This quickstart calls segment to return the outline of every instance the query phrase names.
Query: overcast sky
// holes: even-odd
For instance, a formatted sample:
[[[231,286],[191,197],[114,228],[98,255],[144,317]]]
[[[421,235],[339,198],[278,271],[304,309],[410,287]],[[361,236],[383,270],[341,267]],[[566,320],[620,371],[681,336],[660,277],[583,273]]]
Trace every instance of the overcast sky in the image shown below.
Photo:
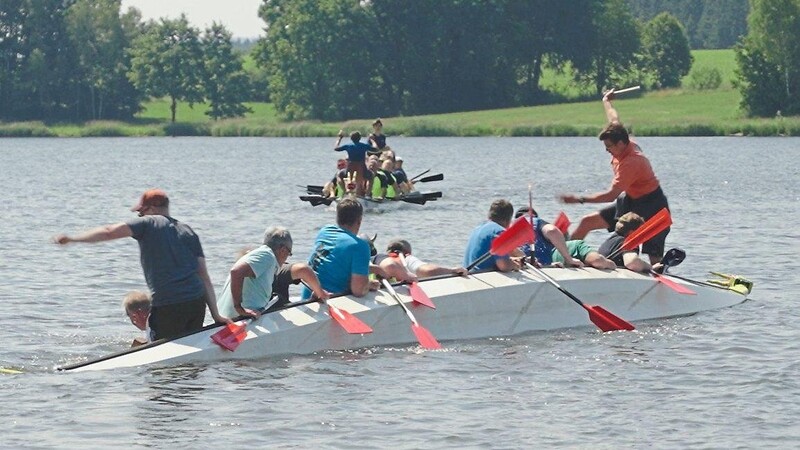
[[[181,13],[185,13],[190,23],[194,26],[203,29],[214,21],[221,23],[232,33],[234,38],[254,38],[262,35],[264,23],[257,15],[258,8],[263,0],[122,0],[122,12],[133,6],[140,10],[144,20],[157,19],[162,17],[177,18]]]

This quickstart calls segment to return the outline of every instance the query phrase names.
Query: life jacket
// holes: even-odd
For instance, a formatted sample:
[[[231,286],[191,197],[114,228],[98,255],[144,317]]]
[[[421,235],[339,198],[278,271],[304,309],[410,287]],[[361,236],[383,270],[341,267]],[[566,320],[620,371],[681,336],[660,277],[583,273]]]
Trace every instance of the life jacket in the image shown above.
[[[383,170],[377,171],[384,176],[382,177],[376,173],[372,183],[372,198],[380,198],[382,195],[383,183],[382,179],[385,177],[387,182],[385,198],[391,199],[396,197],[397,193],[394,187],[396,180],[392,174]]]

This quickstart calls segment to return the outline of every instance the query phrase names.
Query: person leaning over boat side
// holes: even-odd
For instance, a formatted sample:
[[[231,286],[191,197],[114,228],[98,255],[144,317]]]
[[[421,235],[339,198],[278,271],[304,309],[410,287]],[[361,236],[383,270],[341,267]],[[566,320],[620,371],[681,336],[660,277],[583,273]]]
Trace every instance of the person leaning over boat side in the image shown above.
[[[340,146],[341,141],[344,136],[344,130],[339,130],[338,137],[333,151],[346,151],[348,155],[348,165],[347,169],[348,173],[356,172],[356,195],[363,196],[365,192],[365,184],[367,180],[367,168],[365,162],[367,156],[367,152],[373,148],[370,145],[360,142],[361,134],[357,131],[352,132],[350,136],[352,143]]]
[[[278,298],[272,299],[274,281],[279,268],[283,266],[292,252],[293,243],[290,232],[286,228],[280,227],[269,227],[264,234],[262,245],[248,252],[238,260],[231,269],[220,296],[219,307],[221,313],[231,317],[242,316],[259,317],[260,313],[277,302]],[[328,297],[326,292],[322,290],[318,280],[314,277],[307,280],[317,296],[324,299]]]
[[[388,260],[400,259],[408,271],[420,278],[449,275],[458,275],[465,276],[469,272],[463,267],[447,267],[422,261],[412,254],[412,248],[409,242],[403,239],[394,239],[388,243],[386,256],[388,257],[379,263],[382,265]]]
[[[463,267],[469,267],[471,263],[490,251],[492,241],[506,229],[510,224],[514,211],[512,204],[504,198],[493,202],[490,207],[487,221],[476,227],[470,235],[463,262]],[[493,255],[487,260],[473,268],[472,271],[488,269],[495,269],[504,272],[520,270],[520,263],[509,256],[497,256]]]
[[[366,233],[362,233],[357,236],[367,242],[370,248],[370,253],[371,257],[370,264],[370,274],[391,280],[403,282],[412,282],[417,281],[417,276],[406,268],[399,259],[391,258],[385,253],[379,253],[374,245],[374,241],[377,236],[377,234],[370,238]]]
[[[368,135],[368,141],[372,148],[383,151],[386,146],[386,137],[383,133],[383,125],[381,119],[377,118],[372,124],[373,132]]]
[[[621,248],[626,236],[640,227],[645,221],[642,217],[633,212],[628,212],[620,217],[615,224],[615,231],[608,239],[601,244],[598,251],[604,256],[609,256]],[[623,251],[616,256],[612,261],[619,267],[623,267],[636,272],[649,272],[651,269],[656,271],[663,270],[663,266],[660,262],[652,265],[639,257],[639,247],[633,249]]]
[[[335,294],[350,293],[357,298],[365,295],[371,290],[377,290],[379,286],[378,280],[369,280],[370,266],[370,250],[369,245],[357,236],[362,223],[363,213],[363,207],[357,199],[347,196],[338,202],[336,213],[336,225],[327,225],[321,228],[316,238],[308,263],[317,276],[323,289],[328,292]],[[308,298],[312,295],[308,288],[304,286],[302,298]],[[385,273],[380,275],[385,277]]]
[[[122,305],[131,323],[140,330],[144,332],[144,336],[135,338],[130,347],[135,347],[146,344],[152,341],[152,330],[150,330],[148,323],[151,307],[151,299],[149,294],[141,291],[130,291],[123,299]]]
[[[605,93],[602,99],[609,124],[603,130],[599,136],[607,151],[612,155],[611,164],[614,175],[611,185],[608,190],[584,196],[577,196],[573,194],[560,194],[560,200],[565,203],[596,203],[617,202],[598,211],[584,216],[571,237],[578,239],[583,239],[590,230],[606,228],[612,232],[617,218],[628,212],[635,212],[647,220],[663,208],[668,207],[668,201],[653,170],[649,161],[635,142],[630,140],[628,132],[620,121],[616,110],[611,103],[614,93],[613,89]],[[643,245],[643,252],[649,255],[651,263],[657,262],[663,255],[666,237],[669,232],[669,227]]]
[[[536,262],[540,266],[546,266],[551,265],[571,267],[582,267],[586,264],[597,269],[613,270],[617,266],[611,261],[580,239],[566,240],[564,234],[554,225],[539,218],[537,212],[533,210],[533,225],[536,239],[533,245],[526,246],[528,251],[525,255],[534,257]],[[522,207],[515,213],[515,218],[525,216],[530,223],[530,208]]]
[[[132,208],[140,216],[126,222],[102,226],[75,236],[60,234],[52,238],[56,244],[64,245],[74,242],[93,243],[131,237],[138,241],[142,268],[152,297],[152,305],[149,323],[154,339],[170,338],[202,328],[206,304],[215,322],[228,323],[232,321],[218,313],[214,291],[206,266],[203,250],[199,239],[190,226],[171,217],[169,210],[169,200],[166,193],[159,189],[151,189],[143,193],[137,205]]]

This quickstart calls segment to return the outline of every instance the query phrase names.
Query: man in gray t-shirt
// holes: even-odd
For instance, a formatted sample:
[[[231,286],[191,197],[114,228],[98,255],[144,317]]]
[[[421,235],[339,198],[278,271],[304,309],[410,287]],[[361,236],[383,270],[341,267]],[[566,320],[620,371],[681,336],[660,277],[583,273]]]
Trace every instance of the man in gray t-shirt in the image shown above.
[[[230,323],[230,319],[220,316],[217,309],[215,294],[206,267],[203,251],[198,237],[189,226],[169,216],[169,200],[165,192],[159,189],[152,189],[145,192],[136,206],[131,209],[139,213],[139,217],[126,222],[99,227],[75,236],[58,235],[53,238],[55,242],[62,245],[72,242],[98,242],[130,237],[138,241],[140,249],[140,258],[146,281],[151,292],[152,302],[149,324],[155,339],[170,338],[202,328],[206,304],[216,322]]]

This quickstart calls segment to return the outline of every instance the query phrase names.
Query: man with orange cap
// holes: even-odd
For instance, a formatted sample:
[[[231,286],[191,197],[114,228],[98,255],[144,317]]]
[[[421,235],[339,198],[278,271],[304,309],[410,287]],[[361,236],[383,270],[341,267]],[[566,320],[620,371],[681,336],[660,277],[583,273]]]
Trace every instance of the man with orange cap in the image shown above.
[[[143,193],[138,203],[131,210],[137,212],[139,217],[120,223],[101,226],[73,236],[61,234],[53,238],[55,243],[62,245],[74,242],[94,243],[132,237],[138,241],[140,249],[140,258],[145,278],[151,293],[152,301],[149,323],[154,339],[170,338],[202,328],[207,304],[214,321],[226,323],[232,322],[218,313],[215,294],[207,269],[200,239],[189,226],[171,217],[169,213],[169,200],[166,193],[159,189],[150,189]]]

